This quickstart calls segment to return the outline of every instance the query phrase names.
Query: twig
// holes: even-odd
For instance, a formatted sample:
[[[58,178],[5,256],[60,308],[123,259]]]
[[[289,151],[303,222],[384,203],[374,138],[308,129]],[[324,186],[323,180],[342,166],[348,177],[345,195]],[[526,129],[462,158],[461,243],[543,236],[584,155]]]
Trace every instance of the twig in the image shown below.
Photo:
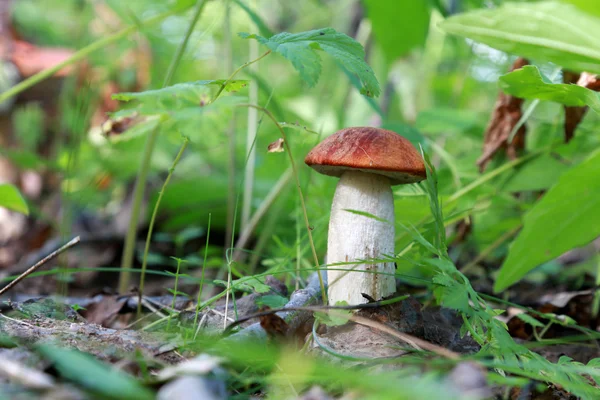
[[[81,237],[77,236],[66,244],[42,259],[37,263],[24,272],[18,277],[0,290],[0,295],[1,295],[13,287],[19,282],[35,271],[44,264],[75,245],[80,242],[80,238]]]
[[[350,320],[358,324],[364,325],[379,330],[397,338],[405,342],[418,349],[421,348],[427,350],[444,357],[455,360],[460,358],[459,354],[443,347],[434,344],[419,338],[396,330],[384,324],[371,320],[367,318],[353,315]]]
[[[274,314],[279,312],[296,311],[321,312],[331,310],[356,310],[376,308],[401,301],[407,298],[409,296],[401,296],[392,299],[363,304],[340,306],[321,306],[317,307],[303,306],[287,306],[275,309],[271,309],[244,317],[237,320],[228,326],[225,331],[226,333],[236,326],[251,319]]]

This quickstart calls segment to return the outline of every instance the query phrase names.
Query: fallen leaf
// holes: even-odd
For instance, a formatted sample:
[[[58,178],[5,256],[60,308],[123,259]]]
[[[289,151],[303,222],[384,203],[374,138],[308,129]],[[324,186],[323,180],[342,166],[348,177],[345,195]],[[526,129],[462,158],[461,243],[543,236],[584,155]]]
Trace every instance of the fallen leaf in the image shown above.
[[[500,149],[505,149],[506,153],[510,159],[515,159],[518,151],[524,148],[526,129],[524,124],[519,128],[511,143],[507,143],[511,132],[522,116],[521,106],[525,100],[500,92],[484,136],[484,142],[482,156],[476,161],[482,173],[491,159]],[[529,64],[527,60],[522,58],[518,58],[511,67],[510,72]]]
[[[287,323],[280,317],[274,313],[271,314],[265,315],[259,317],[261,327],[266,331],[267,335],[271,338],[285,338],[289,328]],[[263,308],[259,310],[260,312],[267,311],[269,308]]]
[[[268,145],[268,152],[270,153],[283,152],[284,150],[284,142],[283,138],[280,138],[273,142]]]
[[[585,115],[589,107],[576,107],[564,106],[565,114],[564,130],[565,132],[565,142],[568,143],[574,136],[575,130]],[[576,84],[585,88],[596,91],[600,91],[600,82],[596,75],[585,72],[579,74],[568,71],[564,71],[563,76],[563,82],[566,83]]]
[[[99,302],[90,304],[82,313],[83,316],[88,322],[106,327],[109,327],[123,307],[129,298],[125,297],[117,298],[116,296],[103,296]]]

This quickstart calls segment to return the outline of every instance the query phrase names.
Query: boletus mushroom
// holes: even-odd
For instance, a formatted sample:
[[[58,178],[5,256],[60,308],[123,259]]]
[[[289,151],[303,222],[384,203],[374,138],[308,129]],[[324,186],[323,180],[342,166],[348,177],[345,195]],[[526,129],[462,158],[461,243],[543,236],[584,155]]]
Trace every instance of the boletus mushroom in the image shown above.
[[[405,138],[392,131],[370,127],[354,127],[340,130],[317,145],[305,158],[305,163],[321,174],[339,177],[331,209],[328,238],[327,259],[328,296],[330,305],[344,300],[350,304],[363,304],[370,298],[379,300],[396,292],[394,262],[369,263],[368,260],[379,260],[394,254],[395,227],[394,204],[391,186],[417,182],[426,178],[425,167],[421,156],[414,146]],[[332,266],[337,263],[348,263],[344,265]]]

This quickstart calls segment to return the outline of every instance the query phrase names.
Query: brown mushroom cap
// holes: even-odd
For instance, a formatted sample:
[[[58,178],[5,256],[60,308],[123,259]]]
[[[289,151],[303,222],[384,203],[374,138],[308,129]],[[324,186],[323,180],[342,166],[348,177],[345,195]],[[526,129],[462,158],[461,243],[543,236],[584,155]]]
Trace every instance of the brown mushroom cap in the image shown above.
[[[305,159],[305,163],[321,174],[340,177],[347,170],[355,170],[387,176],[394,185],[418,182],[426,178],[425,167],[421,156],[414,146],[405,138],[392,131],[371,127],[354,127],[341,130],[328,137],[309,152]]]

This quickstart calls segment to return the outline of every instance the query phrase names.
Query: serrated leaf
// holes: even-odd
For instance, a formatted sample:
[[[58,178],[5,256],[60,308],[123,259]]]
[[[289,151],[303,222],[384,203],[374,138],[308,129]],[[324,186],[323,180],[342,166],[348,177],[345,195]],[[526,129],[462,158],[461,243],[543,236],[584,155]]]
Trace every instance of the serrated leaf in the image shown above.
[[[366,9],[366,13],[371,22],[371,25],[377,42],[381,47],[389,63],[404,55],[414,48],[423,46],[426,40],[429,26],[430,12],[428,1],[411,1],[403,2],[396,0],[363,0]]]
[[[358,76],[363,85],[361,93],[370,97],[377,97],[380,93],[379,83],[372,69],[364,60],[365,55],[363,47],[356,41],[345,34],[339,33],[332,28],[326,28],[293,34],[285,32],[274,35],[268,39],[257,34],[239,33],[240,37],[247,39],[255,39],[265,46],[289,60],[309,86],[315,86],[321,73],[321,60],[317,50],[324,51],[342,64],[342,66]]]
[[[600,113],[600,94],[584,87],[572,84],[555,84],[544,78],[537,67],[529,65],[504,75],[499,78],[499,86],[504,92],[513,96],[530,100],[535,99],[555,102],[569,106],[574,106],[579,107],[588,106],[597,113]]]
[[[600,73],[600,43],[597,39],[600,35],[600,19],[592,16],[572,5],[553,1],[532,3],[506,3],[497,8],[476,10],[451,17],[440,24],[441,28],[449,33],[466,37],[503,51],[533,59],[553,62],[574,71]]]
[[[562,174],[557,184],[548,191],[545,195],[524,217],[524,227],[511,246],[507,257],[500,270],[494,286],[494,291],[499,292],[516,282],[528,272],[537,266],[554,258],[573,248],[587,244],[600,235],[600,166],[600,150],[596,150],[589,158]]]
[[[41,345],[36,348],[42,356],[52,361],[55,367],[62,376],[72,381],[86,389],[96,393],[104,398],[119,399],[153,399],[154,395],[149,390],[145,388],[135,379],[123,371],[105,364],[97,360],[88,354],[82,353],[78,351],[46,345]]]
[[[0,207],[1,207],[27,215],[29,214],[29,212],[27,204],[16,187],[10,184],[0,184]]]

